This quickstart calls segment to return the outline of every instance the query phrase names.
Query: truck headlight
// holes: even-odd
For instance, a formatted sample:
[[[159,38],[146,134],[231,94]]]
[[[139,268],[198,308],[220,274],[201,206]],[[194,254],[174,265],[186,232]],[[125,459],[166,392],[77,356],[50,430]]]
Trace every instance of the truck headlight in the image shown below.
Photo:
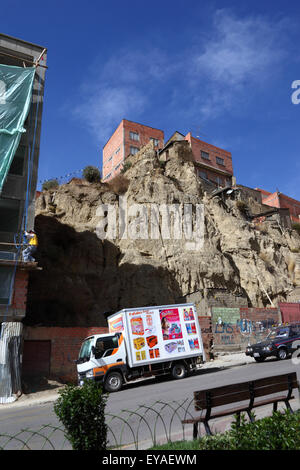
[[[86,374],[86,378],[90,378],[93,377],[94,373],[93,375],[93,369],[91,369],[87,371]]]
[[[272,350],[272,346],[268,345],[270,346],[267,346],[263,347],[263,351],[264,350],[268,352],[270,352]]]
[[[254,350],[250,347],[247,347],[246,351],[248,352],[252,352]]]

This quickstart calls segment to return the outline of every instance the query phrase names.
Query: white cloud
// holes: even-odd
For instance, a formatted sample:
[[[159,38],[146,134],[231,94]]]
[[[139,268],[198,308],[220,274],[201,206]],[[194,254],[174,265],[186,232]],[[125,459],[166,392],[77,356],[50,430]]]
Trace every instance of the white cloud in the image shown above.
[[[118,125],[121,119],[129,115],[133,112],[137,114],[141,111],[146,104],[146,97],[133,87],[129,86],[110,87],[106,85],[93,90],[85,100],[74,109],[74,116],[83,122],[99,143],[107,140],[116,126]]]
[[[156,50],[141,53],[139,52],[132,53],[123,50],[105,63],[94,63],[89,79],[81,87],[81,96],[79,105],[75,108],[73,115],[86,125],[97,141],[103,144],[110,136],[112,132],[123,118],[136,119],[149,105],[153,106],[150,97],[152,92],[166,75],[163,65],[165,60],[163,54]]]
[[[278,36],[282,27],[281,23],[273,24],[265,18],[259,17],[250,17],[242,19],[236,18],[230,14],[225,10],[220,10],[215,13],[213,34],[206,44],[203,53],[195,58],[195,63],[198,69],[209,76],[211,80],[224,83],[231,85],[238,85],[245,80],[250,80],[260,81],[262,75],[264,79],[266,72],[281,59],[283,52],[278,41]]]
[[[201,97],[196,99],[201,113],[204,117],[213,117],[240,104],[243,96],[245,100],[254,89],[268,86],[268,81],[272,75],[277,73],[277,68],[285,55],[284,45],[284,39],[287,21],[281,20],[276,23],[264,17],[258,16],[254,17],[238,18],[233,15],[227,10],[220,10],[215,13],[211,34],[207,38],[199,54],[197,49],[201,49],[201,45],[194,49],[194,56],[192,64],[191,85],[195,88],[201,82],[203,86]]]
[[[201,31],[201,39],[195,40],[192,47],[192,32],[185,43],[185,50],[176,49],[172,54],[157,49],[139,50],[137,45],[134,52],[127,49],[120,50],[104,63],[99,61],[93,64],[88,75],[88,80],[82,84],[79,101],[73,115],[90,130],[98,142],[103,144],[107,140],[122,118],[134,120],[144,120],[146,112],[169,113],[183,122],[217,118],[234,110],[243,110],[247,102],[251,102],[253,94],[259,89],[263,93],[263,87],[269,87],[269,79],[277,74],[285,53],[284,43],[288,20],[280,20],[275,22],[266,17],[258,16],[236,17],[228,10],[217,10],[212,19],[212,27],[208,23],[205,31]]]

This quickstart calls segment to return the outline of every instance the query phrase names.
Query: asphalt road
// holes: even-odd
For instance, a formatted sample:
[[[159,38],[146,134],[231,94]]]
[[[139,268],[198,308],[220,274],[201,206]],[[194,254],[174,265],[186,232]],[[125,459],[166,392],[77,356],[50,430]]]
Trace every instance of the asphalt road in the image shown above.
[[[175,381],[168,378],[150,379],[129,385],[119,392],[110,395],[106,406],[107,418],[107,423],[112,432],[109,432],[110,444],[116,445],[133,443],[138,441],[147,443],[156,438],[167,437],[171,434],[176,436],[180,439],[184,438],[184,432],[181,423],[181,419],[188,417],[189,413],[193,414],[193,406],[192,402],[193,392],[197,390],[225,385],[238,382],[296,371],[300,379],[300,365],[294,365],[291,360],[279,361],[270,359],[261,364],[253,363],[223,370],[209,368],[200,370],[196,374],[181,381]],[[4,434],[18,437],[8,442],[8,438],[0,437],[0,446],[11,449],[20,449],[26,442],[29,449],[67,449],[71,447],[65,440],[62,432],[55,429],[61,426],[53,410],[53,403],[36,405],[14,409],[0,410],[0,435]],[[24,429],[39,431],[35,436],[28,432],[19,433]],[[44,439],[41,435],[49,437]],[[42,426],[46,426],[41,432]]]

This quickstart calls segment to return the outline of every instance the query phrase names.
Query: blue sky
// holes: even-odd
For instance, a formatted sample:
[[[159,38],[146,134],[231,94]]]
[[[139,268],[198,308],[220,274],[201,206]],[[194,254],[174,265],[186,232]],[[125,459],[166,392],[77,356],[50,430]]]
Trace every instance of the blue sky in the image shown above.
[[[234,169],[238,183],[271,191],[278,190],[300,200],[300,106],[292,103],[292,82],[300,79],[300,28],[300,4],[296,1],[262,1],[242,2],[238,1],[154,0],[150,2],[116,0],[112,2],[91,0],[84,2],[64,0],[47,2],[12,0],[2,7],[1,32],[48,47],[48,69],[46,79],[39,174],[39,181],[74,173],[87,165],[100,166],[103,146],[123,117],[164,130],[166,140],[176,130],[185,133],[191,131],[194,136],[232,152]]]

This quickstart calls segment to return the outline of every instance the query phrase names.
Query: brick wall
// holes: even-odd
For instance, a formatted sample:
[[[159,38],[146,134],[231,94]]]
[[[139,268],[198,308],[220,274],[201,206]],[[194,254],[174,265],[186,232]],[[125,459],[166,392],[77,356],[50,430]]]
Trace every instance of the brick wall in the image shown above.
[[[212,328],[211,317],[209,316],[198,316],[198,318],[201,330],[203,345],[207,361],[212,358],[212,351],[213,339]]]
[[[123,119],[116,130],[105,145],[103,149],[103,161],[102,176],[107,181],[119,174],[123,166],[124,161],[130,153],[130,146],[135,147],[139,149],[148,144],[151,138],[158,139],[158,144],[157,149],[164,147],[164,131]],[[130,136],[130,131],[139,134],[139,140],[133,140]]]
[[[147,126],[133,122],[125,120],[123,120],[124,126],[124,131],[125,159],[130,153],[130,146],[136,147],[140,149],[144,146],[148,144],[151,138],[157,139],[159,142],[156,148],[159,149],[163,148],[164,144],[164,132],[158,129]],[[134,132],[139,134],[139,140],[137,141],[130,139],[130,132]]]
[[[300,222],[300,202],[280,193],[279,197],[280,203],[280,207],[283,208],[287,208],[289,209],[291,218],[293,222]]]
[[[16,273],[14,285],[14,291],[13,295],[11,308],[24,310],[24,314],[25,313],[27,297],[28,285],[28,277],[29,275],[27,271],[25,271],[17,270]]]
[[[289,209],[291,220],[294,222],[299,222],[300,212],[300,202],[281,193],[276,192],[269,194],[265,194],[265,192],[261,191],[264,204],[272,207],[283,208]]]
[[[244,307],[236,308],[218,308],[214,307],[212,310],[212,330],[214,346],[214,351],[243,351],[249,342],[256,343],[266,336],[273,326],[281,323],[281,313],[279,309],[275,308],[248,308]]]
[[[103,157],[102,178],[107,177],[112,172],[111,178],[114,174],[113,170],[119,163],[123,161],[124,157],[123,132],[123,122],[121,122],[116,130],[106,144],[103,149]]]
[[[78,358],[80,347],[83,339],[94,334],[102,334],[108,332],[108,328],[98,327],[92,327],[88,328],[80,327],[69,328],[57,327],[26,327],[24,330],[24,340],[51,340],[50,377],[57,379],[65,383],[70,382],[77,382],[77,376],[76,365],[73,361]]]
[[[213,170],[214,168],[218,170],[227,172],[233,175],[232,157],[231,153],[223,149],[219,148],[193,137],[189,132],[185,137],[186,140],[190,142],[195,161],[203,164],[209,166]],[[209,161],[201,156],[201,151],[205,152],[209,154]],[[218,163],[217,157],[223,159],[223,164]]]

